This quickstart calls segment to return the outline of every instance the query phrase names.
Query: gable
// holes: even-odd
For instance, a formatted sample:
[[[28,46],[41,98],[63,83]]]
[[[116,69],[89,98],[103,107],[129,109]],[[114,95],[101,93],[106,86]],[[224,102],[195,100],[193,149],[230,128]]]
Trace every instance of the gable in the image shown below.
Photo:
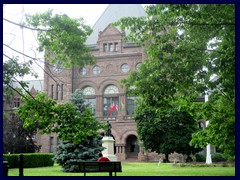
[[[101,38],[107,36],[114,36],[118,35],[121,36],[121,32],[115,27],[110,24],[104,29],[104,30],[102,33],[100,30],[99,34],[99,38]]]

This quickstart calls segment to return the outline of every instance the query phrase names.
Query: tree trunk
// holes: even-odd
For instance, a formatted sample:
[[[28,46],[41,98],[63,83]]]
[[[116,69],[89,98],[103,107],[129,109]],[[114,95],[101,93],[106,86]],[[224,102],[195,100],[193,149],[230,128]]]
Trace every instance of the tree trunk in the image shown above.
[[[169,157],[169,154],[165,154],[165,162],[169,162],[168,155]]]

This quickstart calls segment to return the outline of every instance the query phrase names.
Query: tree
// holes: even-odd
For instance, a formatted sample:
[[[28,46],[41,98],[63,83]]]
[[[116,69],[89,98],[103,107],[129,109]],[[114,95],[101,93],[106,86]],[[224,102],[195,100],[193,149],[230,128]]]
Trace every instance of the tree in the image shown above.
[[[59,14],[53,15],[52,10],[46,11],[48,12],[32,15],[26,15],[26,24],[38,30],[38,36],[39,46],[38,50],[41,52],[45,51],[45,58],[49,60],[54,64],[58,64],[64,67],[71,67],[74,65],[82,66],[87,65],[92,65],[95,63],[95,59],[91,52],[89,47],[84,44],[88,37],[92,32],[90,26],[84,24],[84,19],[82,18],[76,19],[72,19],[68,16],[66,14],[60,15]]]
[[[104,126],[94,118],[90,109],[84,109],[84,111],[79,111],[73,103],[63,103],[57,104],[55,100],[54,100],[49,97],[47,97],[45,93],[41,92],[42,93],[38,93],[35,99],[28,98],[22,106],[20,106],[16,112],[19,118],[24,121],[24,127],[29,128],[37,127],[42,133],[57,133],[59,139],[65,141],[69,141],[77,144],[78,143],[85,139],[89,136],[96,136],[100,133],[96,132]]]
[[[36,133],[36,129],[27,129],[23,127],[23,121],[19,120],[13,113],[12,117],[8,117],[4,118],[4,120],[3,125],[4,123],[3,132],[3,144],[4,150],[3,148],[4,153],[30,153],[37,152],[40,150],[41,146],[35,144],[33,137]]]
[[[146,8],[147,17],[138,18],[134,17],[127,18],[123,18],[115,24],[122,29],[129,29],[130,33],[127,39],[138,43],[144,47],[147,60],[142,63],[140,70],[131,74],[128,79],[122,82],[128,89],[128,93],[139,98],[146,103],[147,106],[155,108],[167,114],[174,108],[179,110],[185,109],[193,115],[197,121],[203,118],[210,121],[209,127],[193,136],[192,145],[203,148],[208,143],[213,145],[232,155],[235,154],[235,130],[234,126],[235,118],[234,116],[235,94],[234,90],[235,84],[235,12],[234,5],[229,4],[225,5],[221,4],[166,4],[162,5],[151,5]],[[200,95],[203,95],[211,90],[212,94],[209,98],[209,102],[196,105],[193,101]],[[227,130],[221,127],[232,127]],[[215,81],[212,80],[214,76],[217,77]],[[212,109],[205,107],[215,107]]]
[[[65,14],[61,15],[57,14],[53,15],[52,10],[50,10],[44,13],[38,13],[34,15],[25,15],[21,23],[17,23],[5,18],[3,18],[4,21],[12,24],[23,29],[31,30],[37,32],[37,38],[39,43],[38,52],[45,52],[45,59],[50,60],[51,64],[56,64],[66,68],[70,68],[75,65],[77,66],[92,65],[95,63],[95,59],[91,52],[89,47],[84,44],[88,36],[91,34],[92,30],[89,26],[85,24],[83,18],[73,19],[69,17]],[[38,77],[30,67],[34,62],[38,65],[39,58],[29,56],[20,50],[12,48],[10,44],[3,43],[4,48],[10,49],[12,51],[22,56],[25,62],[21,63],[19,62],[19,58],[15,56],[10,56],[4,51],[3,56],[9,60],[4,61],[4,93],[9,92],[9,88],[15,91],[11,84],[14,82],[18,82],[18,78],[21,78],[28,74],[35,75],[33,76]],[[24,89],[27,85],[22,81],[20,83]],[[49,76],[55,80],[54,75]],[[5,89],[8,87],[8,90]],[[47,74],[46,70],[44,70]]]
[[[90,53],[90,49],[84,44],[88,35],[90,35],[92,31],[90,26],[86,25],[82,18],[76,19],[72,19],[66,15],[53,15],[52,10],[50,10],[44,13],[32,15],[26,15],[21,23],[17,23],[9,19],[3,18],[4,21],[12,24],[23,29],[26,29],[38,32],[37,38],[39,42],[38,52],[45,52],[45,58],[53,64],[57,64],[65,68],[69,68],[75,65],[81,66],[94,64],[95,62],[94,56]],[[27,84],[23,81],[17,80],[28,74],[34,75],[36,79],[37,76],[31,68],[32,63],[35,63],[39,66],[37,62],[41,61],[35,56],[33,57],[27,54],[23,51],[19,49],[14,49],[11,44],[3,43],[4,48],[7,48],[23,57],[24,61],[22,64],[18,57],[14,56],[9,56],[4,50],[3,56],[8,59],[3,63],[3,73],[4,95],[6,99],[10,99],[15,91],[20,94],[24,101],[30,103],[24,107],[29,107],[34,106],[36,112],[30,111],[33,113],[28,114],[20,113],[22,118],[24,118],[24,126],[35,129],[41,125],[44,132],[51,132],[52,126],[57,120],[51,113],[57,113],[57,111],[69,111],[69,115],[74,115],[77,113],[71,104],[58,105],[53,101],[49,100],[44,94],[38,94],[37,100],[33,97],[31,95],[27,89]],[[14,88],[12,84],[18,81],[27,94],[25,94],[19,89]],[[45,70],[44,71],[56,82],[56,77]],[[58,127],[54,128],[55,132],[59,132]],[[89,116],[90,112],[84,112],[86,116]],[[30,120],[31,116],[36,122],[36,123]],[[63,127],[65,125],[60,123],[59,127]],[[7,116],[5,112],[4,113],[5,121]],[[76,130],[76,128],[73,124],[72,128]],[[78,137],[83,137],[86,135],[79,135]],[[60,134],[59,136],[64,136],[64,134]],[[36,119],[37,116],[41,119]],[[45,110],[37,109],[41,108]],[[63,114],[67,116],[67,113]],[[36,117],[33,117],[34,113]],[[46,100],[46,102],[42,101]]]
[[[36,127],[40,130],[41,133],[57,133],[58,138],[64,143],[58,146],[58,151],[54,158],[56,162],[62,165],[64,171],[69,172],[73,172],[77,169],[76,162],[87,160],[96,160],[97,154],[102,151],[100,136],[98,130],[107,128],[106,126],[100,122],[96,120],[93,115],[91,110],[87,108],[88,104],[86,104],[81,90],[77,89],[73,94],[69,102],[65,103],[58,104],[44,93],[38,93],[35,99],[26,99],[24,104],[18,108],[16,112],[19,118],[24,121],[24,126],[28,129]]]
[[[76,163],[83,161],[96,161],[98,157],[98,153],[102,151],[103,150],[101,138],[99,134],[96,134],[92,135],[88,133],[87,137],[80,142],[76,144],[70,141],[65,141],[57,147],[57,152],[54,157],[55,162],[62,166],[64,172],[77,172],[78,170],[78,164]],[[70,102],[74,105],[78,112],[80,116],[80,117],[84,116],[84,111],[89,110],[88,108],[88,104],[85,102],[82,91],[78,89],[78,90],[75,91],[70,99]],[[94,126],[96,126],[97,121],[93,118],[93,120],[89,119],[84,122],[84,127],[93,128],[94,130]]]
[[[138,106],[137,105],[136,114],[134,117],[137,123],[137,129],[140,140],[142,141],[145,148],[156,152],[165,154],[166,162],[169,162],[168,155],[175,152],[188,155],[194,154],[200,150],[199,148],[197,149],[189,145],[193,133],[197,132],[198,128],[197,124],[188,112],[184,111],[177,112],[179,111],[172,110],[169,115],[161,112],[156,109],[154,109],[147,107],[143,107],[142,104]]]
[[[102,151],[104,149],[102,146],[102,142],[100,138],[94,137],[89,137],[86,139],[79,144],[75,144],[70,142],[64,142],[61,144],[57,146],[57,151],[54,156],[54,160],[57,164],[61,165],[64,172],[78,172],[78,162],[87,161],[97,161],[98,157],[98,153]]]

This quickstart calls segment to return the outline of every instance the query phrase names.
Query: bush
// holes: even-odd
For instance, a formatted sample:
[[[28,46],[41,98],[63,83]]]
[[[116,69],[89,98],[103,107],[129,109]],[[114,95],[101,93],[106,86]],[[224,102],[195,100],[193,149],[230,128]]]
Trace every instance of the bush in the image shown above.
[[[68,142],[64,142],[61,144],[57,146],[57,152],[55,153],[54,160],[57,164],[61,165],[64,172],[78,172],[78,162],[87,161],[97,161],[98,157],[98,153],[103,151],[105,147],[102,147],[102,142],[100,139],[92,137],[87,137],[89,138],[85,140],[80,143],[81,144],[76,144]]]
[[[206,156],[201,154],[196,154],[196,162],[205,162],[206,160]]]
[[[42,167],[49,166],[53,166],[54,164],[54,163],[53,159],[54,155],[50,153],[27,153],[22,155],[24,155],[24,168]],[[19,154],[5,154],[4,153],[3,158],[4,161],[8,161],[9,166],[11,166],[8,168],[18,168],[19,166]]]
[[[223,154],[219,153],[213,153],[211,156],[213,162],[220,162],[228,160],[227,159]]]

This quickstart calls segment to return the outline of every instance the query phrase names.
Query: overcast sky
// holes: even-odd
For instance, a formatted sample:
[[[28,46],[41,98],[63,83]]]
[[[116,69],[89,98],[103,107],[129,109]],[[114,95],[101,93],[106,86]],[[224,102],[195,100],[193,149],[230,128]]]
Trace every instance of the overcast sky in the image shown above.
[[[49,9],[53,9],[53,13],[64,13],[72,18],[76,18],[83,17],[87,24],[92,27],[97,20],[104,11],[107,8],[108,4],[23,4],[8,4],[3,6],[3,17],[17,23],[21,22],[24,18],[23,19],[23,14],[34,14],[38,12],[44,12]],[[30,56],[34,57],[41,58],[41,61],[38,61],[39,65],[43,66],[43,54],[35,54],[37,44],[36,39],[36,35],[34,35],[32,31],[24,29],[23,30],[18,27],[7,22],[3,20],[3,43],[9,45],[14,48]],[[25,60],[20,54],[16,53],[5,46],[3,46],[3,52],[12,58],[12,55],[18,55],[20,60]],[[43,72],[35,62],[32,67],[39,75],[39,79],[43,79]],[[33,80],[33,77],[28,76],[23,79],[28,80]]]

